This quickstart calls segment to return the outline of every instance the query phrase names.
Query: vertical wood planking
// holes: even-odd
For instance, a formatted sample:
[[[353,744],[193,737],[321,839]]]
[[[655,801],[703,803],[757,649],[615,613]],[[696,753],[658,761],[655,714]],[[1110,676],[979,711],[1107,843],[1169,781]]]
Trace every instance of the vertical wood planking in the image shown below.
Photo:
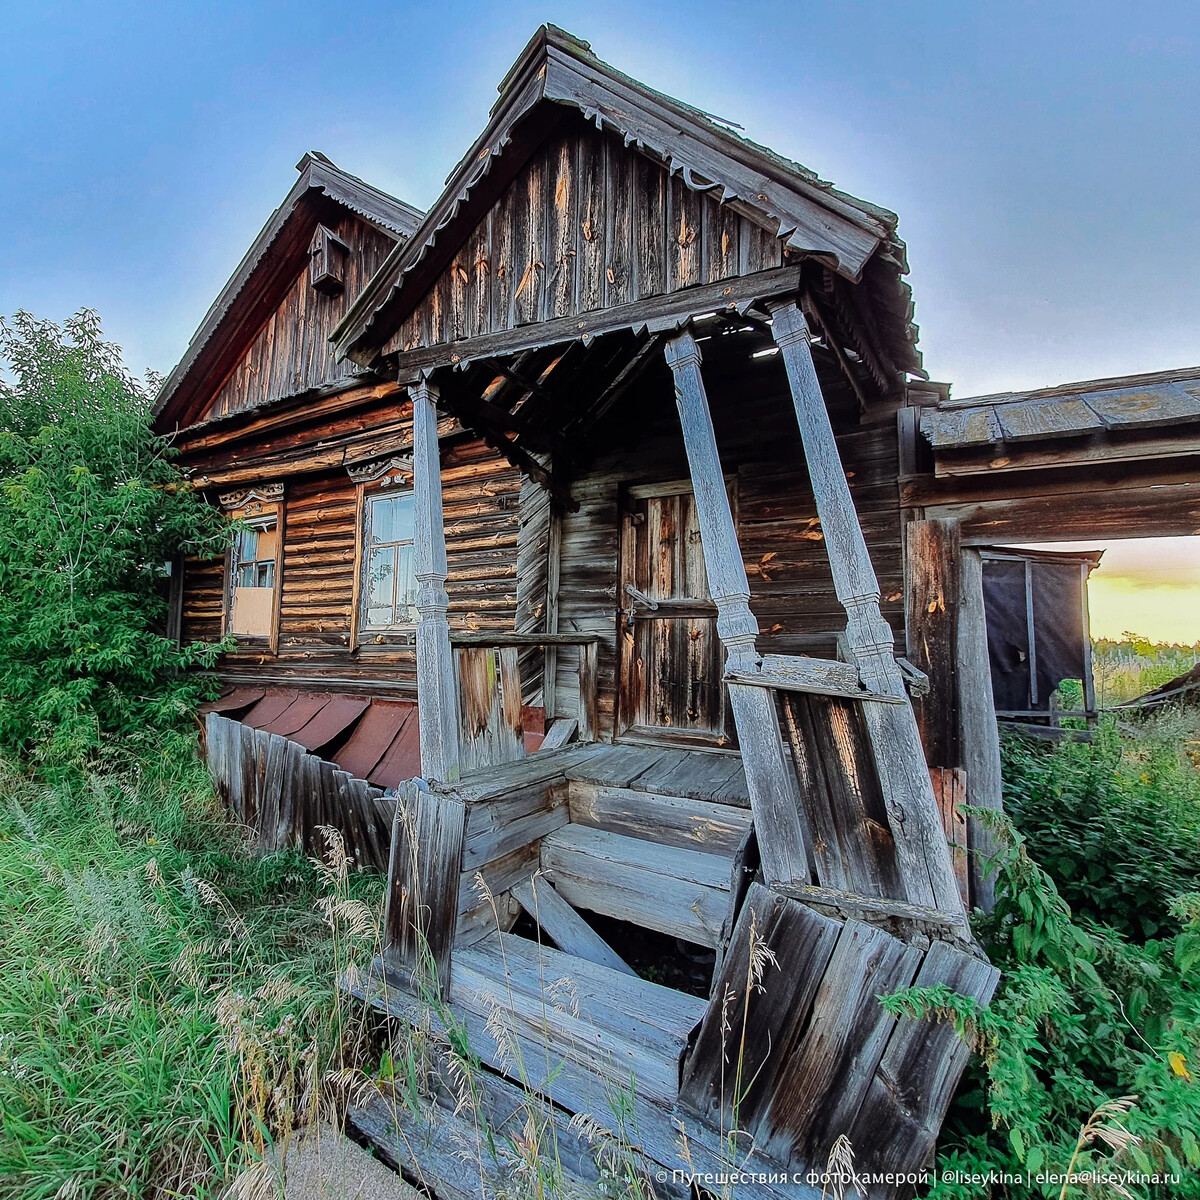
[[[966,774],[967,799],[971,806],[1003,812],[1002,772],[998,728],[993,697],[983,593],[982,561],[978,550],[964,548],[961,553],[960,592],[956,647],[959,673],[959,710],[961,755]],[[984,872],[983,863],[996,851],[994,837],[976,817],[967,819],[967,841],[973,852],[969,860],[970,893],[972,904],[990,912],[995,902],[995,880]]]
[[[642,155],[633,158],[634,172],[634,214],[636,229],[637,298],[660,294],[669,290],[666,279],[667,237],[665,207],[667,175],[662,165]]]
[[[577,150],[579,161],[577,174],[579,189],[578,212],[578,296],[576,312],[587,312],[602,307],[605,298],[606,242],[606,224],[604,198],[605,176],[605,143],[599,134],[579,138]]]
[[[608,238],[606,268],[606,306],[610,307],[629,302],[637,297],[634,237],[634,169],[633,156],[612,138],[605,140],[607,165],[606,203],[608,223]]]
[[[677,290],[701,283],[701,200],[699,194],[687,187],[680,175],[670,177],[671,212],[672,216],[671,227],[668,231],[673,284]]]
[[[549,253],[546,261],[547,275],[543,316],[548,319],[568,315],[574,311],[575,279],[578,254],[575,243],[578,226],[578,190],[573,160],[573,146],[569,139],[563,138],[551,147],[548,179],[550,207],[547,221]]]
[[[466,810],[461,800],[427,791],[410,782],[397,789],[389,865],[385,921],[385,952],[398,964],[420,978],[431,963],[443,995],[449,992],[452,942],[458,914],[458,899]]]

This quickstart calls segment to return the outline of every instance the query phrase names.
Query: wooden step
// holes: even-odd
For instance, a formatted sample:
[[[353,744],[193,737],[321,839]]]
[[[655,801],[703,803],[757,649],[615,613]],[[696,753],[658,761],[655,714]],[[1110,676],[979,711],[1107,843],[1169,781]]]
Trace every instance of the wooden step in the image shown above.
[[[560,895],[572,905],[710,947],[717,947],[727,911],[731,872],[730,857],[670,846],[572,823],[542,838],[541,863]]]
[[[527,1044],[540,1045],[553,1057],[585,1067],[617,1086],[629,1088],[658,1101],[673,1102],[678,1092],[680,1065],[690,1035],[708,1008],[703,1000],[512,935],[494,934],[470,946],[456,948],[453,958],[451,1004],[488,1021],[495,1028]],[[510,1061],[499,1049],[493,1064],[506,1073],[520,1077],[523,1064]],[[531,1066],[542,1068],[541,1059]]]

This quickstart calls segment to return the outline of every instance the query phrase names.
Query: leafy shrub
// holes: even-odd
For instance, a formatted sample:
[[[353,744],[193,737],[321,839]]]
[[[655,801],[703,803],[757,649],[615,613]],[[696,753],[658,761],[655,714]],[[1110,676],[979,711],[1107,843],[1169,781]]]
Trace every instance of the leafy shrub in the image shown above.
[[[103,339],[96,315],[84,310],[61,326],[20,313],[0,328],[0,442],[0,751],[35,756],[44,767],[80,762],[107,742],[154,733],[186,721],[208,683],[184,668],[212,663],[216,647],[181,648],[164,635],[164,564],[185,551],[217,552],[228,534],[217,514],[189,489],[172,461],[169,444],[150,430],[150,381],[139,385],[123,367],[119,349]]]
[[[1111,725],[1099,729],[1095,743],[1063,743],[1052,747],[1018,738],[1005,741],[1005,808],[1028,841],[1030,852],[1054,880],[1063,898],[1078,918],[1104,924],[1137,941],[1168,934],[1175,928],[1168,911],[1174,897],[1195,887],[1200,877],[1200,775],[1188,756],[1196,735],[1174,714],[1148,722],[1142,737],[1124,737]]]
[[[938,1142],[940,1180],[928,1194],[940,1200],[1101,1195],[1200,1198],[1200,896],[1182,864],[1194,849],[1197,768],[1186,752],[1186,731],[1176,718],[1151,724],[1141,737],[1107,729],[1094,746],[1009,744],[1005,749],[1006,797],[1014,819],[978,812],[998,833],[997,904],[993,914],[973,921],[974,931],[1003,975],[989,1010],[940,988],[912,988],[883,1001],[896,1013],[933,1013],[953,1023],[977,1051]],[[1178,1176],[1172,1184],[1125,1182],[1126,1191],[1061,1179],[1071,1161],[1074,1170]],[[1020,1181],[980,1186],[944,1176],[954,1170],[964,1174],[996,1172]],[[1065,896],[1078,896],[1087,915],[1074,914]],[[1107,864],[1092,877],[1087,864]]]

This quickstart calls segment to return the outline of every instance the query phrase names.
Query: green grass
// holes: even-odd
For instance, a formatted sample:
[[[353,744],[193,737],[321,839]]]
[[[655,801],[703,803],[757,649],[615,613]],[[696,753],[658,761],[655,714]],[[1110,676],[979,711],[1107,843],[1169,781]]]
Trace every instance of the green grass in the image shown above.
[[[303,1105],[315,1103],[324,1073],[340,1064],[342,1023],[333,985],[340,947],[315,904],[328,884],[327,874],[292,853],[255,859],[217,803],[193,746],[180,740],[139,763],[47,787],[0,763],[0,1128],[0,1194],[26,1197],[203,1196],[218,1194],[272,1137],[303,1118]]]

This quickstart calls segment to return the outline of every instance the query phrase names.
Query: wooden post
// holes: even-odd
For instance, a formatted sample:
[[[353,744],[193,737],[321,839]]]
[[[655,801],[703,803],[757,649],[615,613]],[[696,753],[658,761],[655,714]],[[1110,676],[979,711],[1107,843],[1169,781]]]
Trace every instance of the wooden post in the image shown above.
[[[686,331],[666,343],[665,355],[674,375],[676,397],[692,482],[710,591],[718,611],[715,625],[727,653],[726,672],[757,672],[761,659],[756,650],[757,622],[749,607],[750,591],[730,507],[700,367],[700,351],[691,333]],[[767,882],[809,881],[809,872],[797,784],[786,759],[773,693],[768,689],[729,683],[728,688]]]
[[[993,696],[983,593],[982,560],[979,551],[964,548],[961,558],[959,615],[957,635],[957,649],[959,680],[959,721],[962,762],[965,769],[968,805],[1002,812],[1003,803],[1000,748]],[[970,850],[969,879],[971,903],[989,912],[995,903],[995,879],[985,876],[982,866],[984,860],[995,852],[995,840],[977,818],[968,818],[967,833]]]
[[[957,643],[961,552],[959,526],[956,520],[938,519],[909,522],[906,529],[906,627],[908,660],[930,677],[929,693],[912,704],[929,766],[934,767],[956,767],[961,765],[959,749]]]
[[[460,777],[457,698],[447,616],[448,598],[445,589],[447,565],[436,410],[437,392],[427,379],[408,390],[413,404],[413,420],[416,578],[418,582],[416,605],[419,615],[416,634],[418,705],[422,775],[430,781],[455,781]]]
[[[895,663],[892,632],[879,607],[880,591],[854,506],[811,355],[805,318],[793,301],[771,306],[774,339],[780,348],[791,390],[809,475],[828,553],[836,596],[847,613],[846,645],[867,689],[906,700],[903,705],[863,701],[863,710],[897,850],[898,861],[909,901],[965,917],[918,730],[899,666]]]

